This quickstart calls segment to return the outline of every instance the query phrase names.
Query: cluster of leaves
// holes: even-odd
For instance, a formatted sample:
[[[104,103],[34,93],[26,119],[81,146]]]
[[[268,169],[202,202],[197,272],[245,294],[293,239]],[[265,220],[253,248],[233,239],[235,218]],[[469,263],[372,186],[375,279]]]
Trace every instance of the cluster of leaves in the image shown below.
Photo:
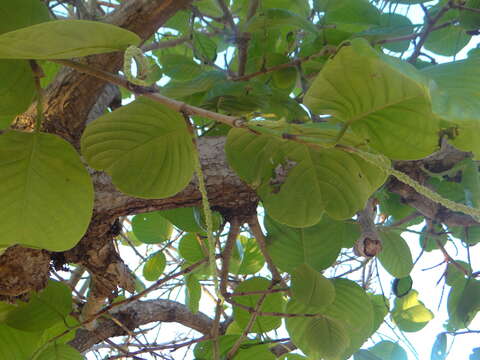
[[[193,114],[190,123],[167,103],[142,96],[88,124],[81,138],[81,155],[91,168],[106,172],[120,192],[140,198],[153,199],[170,197],[184,189],[193,177],[198,155],[192,140],[193,131],[201,136],[227,136],[225,149],[230,167],[258,193],[266,213],[267,251],[275,267],[291,279],[287,289],[259,274],[265,263],[263,250],[252,237],[238,237],[226,271],[239,282],[228,296],[234,320],[224,336],[197,344],[193,353],[197,359],[211,359],[214,353],[238,359],[274,359],[270,345],[245,337],[243,333],[264,334],[285,325],[293,344],[311,359],[406,359],[406,353],[397,343],[382,341],[368,349],[358,350],[378,330],[388,313],[400,331],[419,332],[434,316],[419,299],[409,276],[414,266],[410,249],[393,223],[415,212],[384,187],[391,160],[419,160],[438,150],[442,139],[478,158],[480,154],[480,109],[479,94],[480,58],[474,49],[467,59],[438,65],[418,59],[422,48],[447,57],[459,53],[480,26],[477,1],[441,1],[426,9],[424,24],[416,25],[395,11],[397,4],[419,4],[427,1],[314,0],[312,9],[309,1],[262,0],[254,10],[249,1],[235,0],[224,9],[215,1],[201,0],[172,17],[151,44],[154,80],[170,78],[159,92],[165,97],[217,113],[216,121]],[[22,132],[6,128],[42,93],[35,87],[36,77],[28,62],[34,60],[49,70],[50,61],[124,50],[141,42],[137,35],[123,29],[99,22],[79,20],[50,20],[46,7],[39,1],[2,2],[0,9],[11,17],[0,25],[0,59],[1,86],[0,126],[5,129],[0,136],[0,223],[4,231],[0,243],[4,248],[15,244],[58,252],[70,249],[80,241],[91,220],[94,196],[91,177],[74,147],[60,137],[40,131]],[[0,350],[24,360],[35,352],[37,358],[76,359],[81,355],[65,344],[71,337],[50,338],[79,325],[71,316],[71,293],[61,283],[51,282],[45,290],[17,307],[2,303]],[[154,282],[163,276],[167,263],[165,250],[178,230],[183,235],[174,248],[184,268],[203,260],[210,254],[201,212],[192,208],[182,208],[137,215],[132,219],[132,232],[142,244],[167,244],[144,259],[143,278]],[[341,255],[353,247],[362,230],[352,218],[372,196],[377,198],[385,220],[377,225],[384,248],[376,258],[394,279],[394,304],[392,309],[386,296],[375,294],[343,276],[326,277]],[[448,332],[466,328],[480,309],[480,284],[469,264],[449,259],[445,283],[451,287],[448,299]],[[480,181],[476,162],[469,158],[445,174],[430,174],[430,184],[441,196],[478,209],[480,200]],[[419,240],[424,251],[445,250],[446,230],[461,239],[466,246],[475,246],[480,239],[477,226],[458,228],[427,224]],[[186,302],[193,313],[199,310],[202,282],[216,276],[208,266],[201,266],[185,276]],[[446,340],[442,334],[435,345],[437,360],[446,358]],[[219,238],[224,225],[219,215],[215,230]],[[231,118],[243,118],[238,127],[230,129]],[[166,48],[166,44],[177,39],[178,46]],[[407,62],[402,52],[413,53]],[[218,250],[224,252],[227,244],[223,241]],[[305,358],[288,354],[286,359]],[[54,77],[47,72],[46,84]],[[229,352],[239,343],[234,355]]]

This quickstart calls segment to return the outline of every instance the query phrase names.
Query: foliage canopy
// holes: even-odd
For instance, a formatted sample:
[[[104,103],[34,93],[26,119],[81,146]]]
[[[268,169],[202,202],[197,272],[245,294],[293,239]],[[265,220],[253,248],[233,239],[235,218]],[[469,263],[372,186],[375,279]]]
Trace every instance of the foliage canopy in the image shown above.
[[[408,341],[391,341],[384,336],[384,323],[402,332],[420,332],[435,316],[420,299],[429,297],[415,281],[413,270],[434,253],[441,253],[446,304],[449,318],[433,345],[431,359],[446,359],[454,336],[480,332],[469,327],[480,308],[480,283],[476,246],[480,240],[480,54],[474,47],[463,60],[435,61],[438,56],[456,57],[480,31],[480,0],[312,0],[284,0],[80,1],[23,0],[0,3],[0,181],[0,224],[2,228],[0,270],[0,357],[7,359],[83,359],[83,354],[100,354],[106,358],[175,358],[175,350],[189,346],[196,360],[245,359],[407,360]],[[187,333],[159,345],[152,331],[163,322],[179,323],[202,334],[198,337]],[[379,266],[387,272],[392,289],[382,286]],[[425,12],[422,23],[412,23],[410,11]],[[417,233],[419,246],[404,238],[405,232]],[[466,257],[453,258],[454,247],[465,249]],[[470,359],[480,359],[479,347],[472,349]]]

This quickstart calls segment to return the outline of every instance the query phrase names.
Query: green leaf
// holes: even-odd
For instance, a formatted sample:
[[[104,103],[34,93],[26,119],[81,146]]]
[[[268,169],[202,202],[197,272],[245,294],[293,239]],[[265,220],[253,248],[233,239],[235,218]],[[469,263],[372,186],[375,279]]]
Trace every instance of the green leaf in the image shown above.
[[[181,238],[179,244],[178,250],[180,255],[189,263],[194,263],[199,261],[203,259],[208,256],[208,242],[206,238],[193,233],[188,233]]]
[[[205,214],[203,208],[194,207],[193,210],[194,218],[198,226],[201,228],[202,232],[206,232],[207,230],[207,226],[205,218]],[[215,231],[214,232],[219,230],[223,222],[223,218],[221,214],[217,211],[212,211],[211,216],[212,214],[212,231]]]
[[[136,237],[142,242],[148,244],[157,244],[165,241],[169,239],[173,230],[172,224],[162,216],[160,212],[157,211],[153,212],[135,215],[132,220],[132,230]]]
[[[307,264],[302,264],[293,271],[291,275],[291,290],[294,299],[306,306],[319,309],[320,311],[333,302],[335,298],[335,289],[330,280],[326,278],[320,273]]]
[[[162,251],[157,251],[148,258],[144,265],[143,270],[143,276],[146,280],[151,281],[157,281],[164,271],[166,266],[166,257]]]
[[[202,67],[198,64],[191,59],[193,58],[182,55],[176,54],[161,54],[160,57],[160,61],[164,74],[178,81],[183,81],[190,80],[194,78],[202,73]]]
[[[399,278],[407,277],[410,273],[413,267],[413,261],[409,246],[400,235],[400,234],[394,231],[382,231],[380,234],[383,249],[377,257],[384,268],[394,277]]]
[[[69,345],[65,344],[58,344],[54,343],[49,346],[38,355],[37,360],[83,360],[84,358],[78,351]]]
[[[480,74],[480,57],[471,57],[465,60],[457,61],[428,67],[422,70],[423,73],[433,79],[437,86],[432,93],[433,112],[456,127],[454,139],[451,142],[458,148],[465,151],[473,151],[476,157],[480,158],[480,138],[478,135],[480,128],[480,106],[476,98],[477,95],[480,91],[480,85],[476,80]]]
[[[334,57],[322,69],[305,96],[304,103],[317,114],[329,114],[351,127],[356,134],[366,139],[373,148],[393,159],[417,159],[427,156],[437,148],[437,121],[431,111],[429,83],[414,67],[397,59],[378,53],[371,48],[365,40],[356,39],[351,42],[351,46],[343,46]]]
[[[429,252],[439,248],[437,241],[439,241],[442,246],[444,246],[448,240],[448,236],[444,229],[443,229],[441,225],[434,225],[433,232],[427,224],[422,229],[419,238],[419,245],[424,251]]]
[[[456,23],[451,25],[431,32],[427,38],[424,45],[425,49],[433,52],[439,55],[448,56],[454,56],[468,44],[472,36],[466,33],[464,28]],[[456,22],[459,17],[459,10],[450,9],[438,20],[438,24],[441,24],[450,21]],[[429,16],[435,16],[436,12],[440,10],[442,4],[438,4],[429,11]]]
[[[350,341],[349,345],[343,354],[343,358],[347,358],[360,348],[362,345],[372,334],[374,323],[374,313],[372,303],[364,289],[354,282],[346,279],[334,279],[332,281],[335,287],[335,299],[333,303],[327,307],[323,314],[332,318],[343,321]]]
[[[175,227],[182,231],[189,232],[203,233],[204,231],[197,223],[195,215],[195,207],[181,207],[168,210],[162,210],[157,213],[162,216],[172,223]]]
[[[316,34],[318,31],[316,27],[308,20],[304,17],[298,15],[291,11],[280,8],[271,8],[260,12],[250,20],[247,26],[247,31],[252,32],[261,31],[265,28],[272,29],[278,28],[284,31],[287,29],[299,29]]]
[[[378,167],[366,162],[355,155],[336,149],[315,148],[296,142],[283,140],[271,135],[256,135],[244,129],[232,129],[227,137],[226,150],[229,164],[244,180],[257,190],[269,215],[276,220],[292,227],[306,227],[318,223],[324,210],[334,219],[347,219],[364,206],[367,199],[385,180],[385,175]]]
[[[9,312],[15,309],[16,307],[12,304],[7,303],[2,301],[1,303],[0,301],[0,323],[4,323],[6,320]]]
[[[368,350],[378,357],[383,360],[408,360],[407,354],[403,348],[396,343],[389,341],[381,341]]]
[[[193,79],[188,81],[172,81],[162,88],[161,94],[165,96],[177,99],[181,99],[186,97],[192,95],[205,92],[209,90],[220,82],[225,80],[225,73],[218,71],[209,71],[202,73]]]
[[[207,35],[201,32],[193,31],[192,36],[193,45],[195,52],[195,57],[202,61],[210,62],[214,62],[216,58],[217,54],[217,46],[215,42]]]
[[[395,302],[395,306],[392,312],[392,318],[400,330],[407,332],[415,332],[420,330],[426,326],[430,320],[432,320],[434,316],[432,312],[425,307],[423,303],[418,300],[418,292],[415,290],[411,290],[407,295],[401,298],[396,298]]]
[[[0,60],[0,77],[2,81],[0,84],[0,129],[6,128],[11,123],[15,116],[27,110],[28,107],[32,101],[35,93],[34,78],[29,64],[25,61]],[[0,3],[0,12],[3,16],[0,25],[0,34],[38,23],[44,22],[49,20],[49,12],[44,3],[33,0],[20,0],[15,2],[5,1]]]
[[[389,312],[389,302],[387,298],[382,295],[376,295],[368,294],[373,308],[373,321],[372,334],[376,332],[383,322],[386,316]]]
[[[469,30],[477,30],[480,26],[480,14],[477,12],[467,10],[463,10],[459,9],[459,20],[460,24],[464,29]],[[467,0],[464,6],[471,9],[480,9],[480,0]]]
[[[478,208],[480,207],[480,179],[478,167],[477,163],[471,159],[464,160],[465,168],[462,173],[462,180],[461,184],[464,186],[464,190],[465,194],[466,204],[471,207]]]
[[[78,320],[71,315],[67,315],[63,321],[55,323],[54,325],[43,331],[40,343],[45,344],[55,338],[55,343],[67,343],[75,338],[76,332],[78,330],[73,328],[78,328],[80,324]],[[59,338],[58,336],[59,334],[65,334]]]
[[[8,127],[13,120],[15,116],[27,110],[33,99],[35,94],[34,77],[29,65],[26,61],[10,60],[0,60],[0,76],[2,80],[0,83],[0,129]]]
[[[405,16],[399,14],[393,13],[383,13],[380,18],[380,23],[383,28],[385,32],[388,32],[388,38],[398,38],[403,36],[407,36],[413,33],[415,28],[409,18]],[[387,42],[381,45],[390,51],[401,52],[407,51],[410,45],[410,40],[403,40],[405,41]]]
[[[211,339],[206,341],[198,342],[193,351],[196,360],[209,360],[213,359],[213,354],[212,343]],[[219,347],[219,351],[221,356],[225,356],[230,349],[235,343],[239,339],[239,335],[224,335],[218,337]]]
[[[239,236],[236,242],[230,262],[229,272],[235,274],[247,275],[250,274],[255,274],[262,269],[265,263],[265,259],[257,244],[256,239],[243,236]]]
[[[31,356],[38,347],[40,338],[42,333],[40,332],[28,332],[17,330],[6,325],[0,324],[0,359],[17,360],[30,360]]]
[[[88,125],[83,134],[81,141],[82,153],[90,165],[99,170],[103,170],[112,176],[113,183],[124,193],[143,198],[163,198],[171,196],[179,192],[189,183],[193,176],[195,156],[191,135],[181,114],[162,105],[145,98],[141,98],[112,112],[102,116]]]
[[[21,28],[40,23],[48,21],[50,17],[48,8],[44,3],[33,0],[18,0],[14,2],[6,1],[1,2],[0,7],[0,12],[2,15],[2,21],[0,25],[0,34]]]
[[[441,333],[437,335],[435,342],[433,345],[431,353],[431,360],[445,360],[448,354],[447,351],[447,340],[446,333]]]
[[[349,336],[348,338],[346,327],[344,322],[333,317],[320,315],[317,317],[288,317],[286,320],[286,327],[291,339],[295,345],[301,349],[305,354],[314,359],[321,358],[327,360],[334,360],[339,358],[349,345]],[[287,306],[286,312],[293,314],[301,314],[312,313],[311,309],[291,299]]]
[[[354,360],[383,360],[368,350],[362,349],[360,349],[360,350],[353,354],[353,356]]]
[[[59,282],[53,281],[49,281],[48,286],[38,293],[33,293],[30,298],[29,302],[21,304],[7,315],[6,324],[13,328],[24,331],[34,332],[44,330],[59,322],[63,322],[67,316],[72,310],[72,301],[71,290],[65,285]]]
[[[199,305],[202,293],[200,282],[194,274],[188,274],[184,277],[185,281],[185,302],[192,313],[197,313],[199,309]]]
[[[116,26],[96,21],[78,20],[58,20],[38,24],[5,33],[0,36],[0,58],[9,59],[63,59],[124,50],[130,45],[136,45],[140,44],[140,38],[134,33]]]
[[[0,182],[2,186],[0,192],[0,224],[3,235],[0,240],[0,245],[21,244],[28,247],[41,248],[53,251],[65,251],[75,246],[84,234],[89,224],[93,206],[93,186],[89,175],[75,149],[66,141],[55,135],[43,133],[26,133],[9,131],[0,136]]]
[[[476,315],[480,309],[480,281],[475,280],[468,281],[459,298],[456,310],[456,314],[459,320],[467,326],[469,325]]]
[[[343,222],[331,220],[325,217],[316,225],[306,228],[292,228],[278,223],[274,221],[267,215],[265,218],[265,225],[268,234],[267,241],[267,249],[273,261],[280,269],[292,273],[299,265],[306,264],[318,271],[325,269],[331,266],[339,255],[342,245],[343,239],[339,236],[344,225]]]
[[[449,263],[447,266],[446,275],[446,284],[450,286],[454,286],[457,281],[465,281],[466,277],[465,272],[464,272],[457,268],[457,266],[459,266],[463,268],[470,274],[471,274],[472,270],[470,265],[467,263],[463,261],[459,260],[454,260],[457,265],[456,267],[453,263]]]
[[[236,355],[233,359],[236,360],[249,360],[253,359],[258,360],[277,360],[276,356],[271,352],[269,346],[266,344],[252,345],[245,345],[239,349]]]
[[[411,277],[407,276],[408,277],[401,278],[397,278],[393,281],[392,288],[393,293],[398,297],[402,297],[408,294],[411,289],[412,289],[413,281]]]
[[[245,292],[269,290],[271,282],[265,278],[259,277],[255,277],[241,282],[235,289],[234,294]],[[275,316],[257,316],[253,326],[250,332],[259,333],[267,332],[281,326],[281,317]],[[281,293],[277,292],[268,294],[259,309],[262,312],[283,312],[285,303]],[[245,328],[251,316],[251,314],[246,310],[234,305],[233,308],[233,315],[235,320],[241,328]],[[234,298],[237,303],[248,306],[255,309],[259,300],[263,296],[260,294],[256,294],[252,295],[247,295],[235,296]]]

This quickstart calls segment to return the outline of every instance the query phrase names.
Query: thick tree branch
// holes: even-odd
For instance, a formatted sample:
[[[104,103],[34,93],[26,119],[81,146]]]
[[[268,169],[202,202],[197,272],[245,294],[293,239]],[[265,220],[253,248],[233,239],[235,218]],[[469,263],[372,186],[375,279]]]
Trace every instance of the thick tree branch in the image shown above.
[[[174,301],[162,299],[139,301],[132,302],[121,306],[111,311],[111,315],[117,319],[130,330],[134,330],[140,326],[148,323],[160,321],[163,322],[175,322],[183,325],[204,334],[209,334],[213,320],[206,315],[200,312],[195,314],[191,313],[187,306]],[[78,330],[75,337],[69,344],[81,352],[89,350],[92,346],[108,338],[127,334],[125,330],[113,321],[105,318],[100,318],[92,331],[82,329]]]

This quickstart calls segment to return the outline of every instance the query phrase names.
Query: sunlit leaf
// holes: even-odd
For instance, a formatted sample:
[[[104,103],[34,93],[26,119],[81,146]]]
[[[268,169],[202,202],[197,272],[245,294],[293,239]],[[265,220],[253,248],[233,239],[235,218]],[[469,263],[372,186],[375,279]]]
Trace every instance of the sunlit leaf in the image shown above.
[[[123,192],[134,196],[146,198],[164,198],[175,194],[183,189],[192,179],[194,168],[194,153],[192,139],[182,115],[162,105],[145,98],[140,98],[134,102],[102,116],[89,124],[84,132],[81,140],[82,152],[90,165],[97,169],[106,171],[112,178],[113,183]]]
[[[158,251],[151,255],[147,260],[143,268],[143,275],[146,280],[151,281],[156,281],[162,274],[165,268],[166,264],[166,257],[162,251]]]
[[[169,239],[171,235],[173,228],[171,223],[162,216],[160,212],[152,212],[150,213],[138,214],[133,217],[132,222],[132,228],[133,232],[138,239],[142,242],[148,244],[155,244],[163,242]]]
[[[54,281],[49,281],[48,286],[43,290],[38,293],[33,293],[30,298],[29,302],[21,304],[7,315],[6,324],[19,330],[34,332],[43,330],[48,328],[56,323],[64,321],[67,316],[72,310],[72,301],[71,290],[64,284]]]
[[[0,192],[0,224],[3,234],[0,240],[0,245],[11,245],[16,244],[55,251],[65,251],[75,246],[84,234],[90,221],[93,205],[93,186],[89,175],[79,156],[72,145],[55,135],[43,133],[26,133],[10,131],[0,136],[0,181],[2,185]]]
[[[324,67],[315,80],[305,96],[304,103],[317,114],[329,114],[351,127],[356,134],[365,138],[373,148],[394,159],[419,159],[431,153],[437,148],[437,121],[431,110],[429,85],[419,72],[410,65],[401,61],[376,52],[364,40],[356,39],[348,46],[343,46],[335,56]]]
[[[383,249],[377,257],[384,268],[393,276],[397,278],[402,278],[408,276],[413,267],[413,259],[408,245],[398,232],[390,231],[382,231],[380,234]]]
[[[330,280],[326,278],[320,273],[307,264],[302,264],[293,271],[291,275],[291,290],[294,299],[306,306],[314,308],[323,309],[334,301],[335,295],[335,289]]]
[[[140,44],[140,38],[134,33],[116,26],[96,21],[78,20],[58,20],[38,24],[5,33],[0,36],[0,58],[9,59],[63,59],[124,50],[130,45],[136,45]]]
[[[298,266],[305,264],[309,265],[315,270],[319,271],[330,267],[338,256],[343,244],[342,230],[344,226],[343,222],[331,220],[325,217],[321,220],[319,224],[306,228],[293,228],[277,223],[268,216],[265,216],[265,226],[268,232],[267,243],[268,251],[276,265],[282,270],[292,272]]]
[[[412,290],[405,296],[401,298],[396,298],[395,302],[395,306],[392,312],[392,318],[398,327],[405,332],[415,332],[420,330],[427,325],[429,321],[433,319],[434,316],[432,312],[425,307],[423,303],[418,300],[418,293],[416,290]]]

